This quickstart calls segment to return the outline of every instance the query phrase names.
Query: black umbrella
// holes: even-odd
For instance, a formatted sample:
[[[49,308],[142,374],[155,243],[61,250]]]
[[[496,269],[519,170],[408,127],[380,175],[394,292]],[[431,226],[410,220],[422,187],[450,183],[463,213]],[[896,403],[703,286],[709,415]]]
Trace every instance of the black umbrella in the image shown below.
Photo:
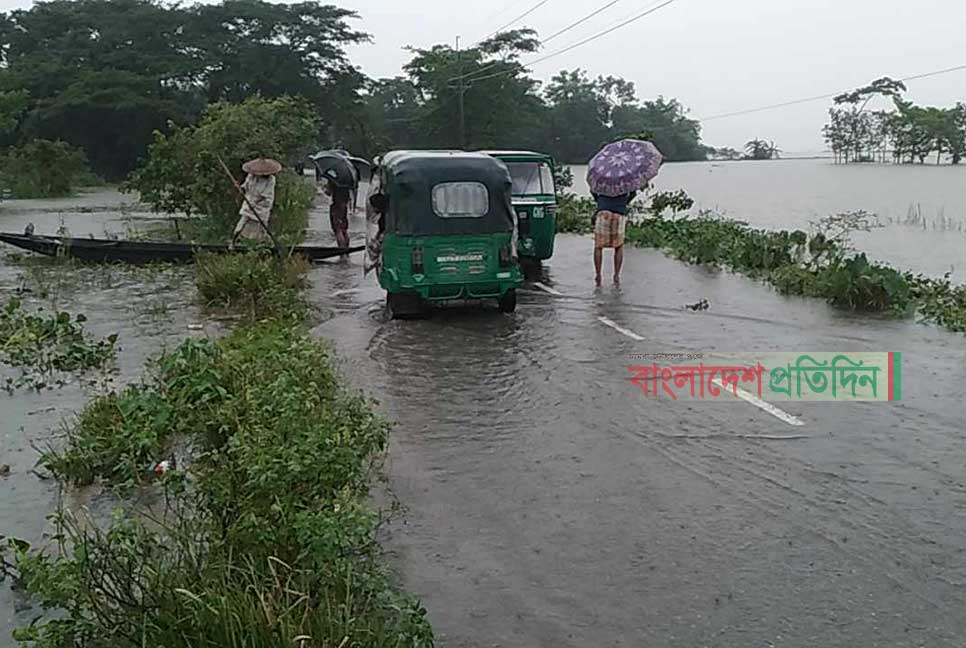
[[[354,167],[348,159],[340,156],[334,156],[329,158],[325,158],[321,160],[315,160],[315,163],[319,179],[324,179],[333,182],[337,187],[354,190],[358,187],[358,175]]]
[[[322,176],[331,165],[337,165],[341,166],[344,161],[348,161],[354,171],[356,179],[356,184],[360,181],[367,182],[371,179],[371,163],[365,159],[349,155],[348,152],[341,150],[326,150],[318,153],[310,157]]]

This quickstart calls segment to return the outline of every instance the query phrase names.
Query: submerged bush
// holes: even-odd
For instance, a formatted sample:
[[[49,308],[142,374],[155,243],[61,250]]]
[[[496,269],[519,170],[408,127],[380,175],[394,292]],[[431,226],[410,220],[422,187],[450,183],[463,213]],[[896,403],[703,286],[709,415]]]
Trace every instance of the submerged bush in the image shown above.
[[[272,317],[299,319],[305,314],[307,307],[299,291],[304,286],[308,263],[299,255],[279,259],[267,250],[233,254],[202,253],[197,256],[195,264],[196,284],[202,299],[207,306],[234,311],[253,319]]]
[[[0,156],[0,186],[9,190],[14,198],[45,198],[70,196],[80,184],[92,184],[96,180],[89,170],[86,158],[82,150],[73,147],[62,141],[52,141],[41,139],[36,139],[10,149]]]
[[[190,341],[158,362],[149,380],[121,394],[96,398],[69,434],[67,447],[48,466],[60,476],[76,481],[95,476],[113,483],[130,478],[130,469],[151,452],[163,452],[177,435],[199,450],[189,467],[164,476],[165,510],[134,516],[117,516],[105,529],[60,513],[57,534],[73,552],[30,552],[13,545],[19,581],[54,614],[18,631],[18,639],[38,648],[68,645],[96,647],[299,646],[431,647],[432,633],[418,602],[395,591],[380,563],[375,537],[379,518],[367,505],[369,477],[373,462],[385,448],[388,428],[366,401],[343,390],[325,345],[288,326],[271,323],[245,327],[218,341]],[[109,466],[89,451],[109,432],[116,466]],[[107,411],[110,431],[83,424],[85,416],[103,420]],[[112,413],[123,400],[132,408],[122,417]]]

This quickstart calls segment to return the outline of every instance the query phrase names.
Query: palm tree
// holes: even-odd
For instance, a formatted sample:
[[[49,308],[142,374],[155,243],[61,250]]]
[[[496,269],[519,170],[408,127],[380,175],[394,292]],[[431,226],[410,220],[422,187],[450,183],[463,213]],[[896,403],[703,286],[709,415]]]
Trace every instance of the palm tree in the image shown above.
[[[773,142],[768,142],[764,140],[756,138],[746,143],[745,147],[746,155],[746,159],[757,160],[768,160],[778,156],[780,152]]]

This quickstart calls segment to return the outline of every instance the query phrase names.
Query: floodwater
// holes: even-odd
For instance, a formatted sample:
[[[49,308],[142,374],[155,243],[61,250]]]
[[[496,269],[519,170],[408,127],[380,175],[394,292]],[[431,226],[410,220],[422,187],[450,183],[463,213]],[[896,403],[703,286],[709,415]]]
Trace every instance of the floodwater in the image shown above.
[[[331,340],[351,385],[371,395],[394,425],[386,467],[389,488],[405,509],[388,525],[384,541],[401,585],[421,597],[444,648],[627,646],[671,647],[963,646],[966,617],[966,439],[962,434],[965,337],[913,322],[845,315],[816,300],[780,297],[764,285],[724,272],[683,265],[651,250],[626,250],[623,287],[593,288],[589,238],[562,235],[541,284],[528,284],[513,315],[500,315],[493,305],[445,308],[420,321],[386,321],[382,293],[358,257],[313,268],[310,298],[323,315],[313,333]],[[741,351],[894,350],[903,352],[903,400],[896,403],[801,403],[782,406],[805,424],[797,427],[745,401],[681,402],[646,400],[628,378],[628,353]],[[69,389],[40,396],[5,397],[0,461],[15,465],[11,478],[0,478],[0,533],[37,538],[57,493],[27,471],[37,456],[29,444],[84,400]],[[144,328],[128,301],[157,287],[121,280],[91,281],[70,297],[98,332],[121,332],[121,365],[134,376],[146,355],[186,335],[186,324],[198,317],[189,275],[173,283],[171,318]],[[0,588],[0,646],[10,626],[30,619],[10,590]],[[323,209],[316,209],[310,238],[331,242]],[[9,290],[23,268],[4,264],[0,280]],[[28,216],[5,211],[3,229],[19,229]],[[90,228],[121,228],[120,222],[87,216]],[[681,308],[702,298],[711,302],[705,313]],[[363,218],[350,219],[354,239],[362,238]],[[55,414],[27,413],[55,405]]]
[[[758,227],[773,229],[809,229],[809,224],[831,214],[862,210],[878,215],[882,227],[867,233],[856,233],[853,238],[856,248],[899,269],[939,276],[951,271],[956,282],[966,282],[966,165],[836,165],[825,159],[790,159],[759,162],[706,162],[665,164],[654,184],[657,190],[685,190],[696,202],[695,209],[711,209]],[[586,167],[574,166],[575,192],[588,194],[585,178]]]
[[[94,337],[118,333],[117,384],[138,379],[149,357],[176,345],[187,336],[217,332],[218,323],[202,321],[190,268],[173,267],[162,270],[68,264],[24,253],[21,259],[16,249],[0,244],[0,304],[15,295],[22,297],[27,307],[82,313],[89,317],[85,326]],[[93,393],[90,388],[77,383],[39,393],[19,389],[11,395],[0,390],[0,463],[11,465],[10,476],[0,478],[0,534],[23,539],[35,544],[46,543],[47,517],[54,510],[61,495],[53,480],[41,478],[43,471],[34,472],[39,451],[58,440],[62,424],[82,408]],[[6,201],[0,207],[0,230],[19,232],[29,223],[34,223],[37,233],[54,233],[62,224],[75,236],[115,234],[122,237],[140,224],[154,223],[152,217],[128,198],[110,189],[99,189],[71,199]],[[10,635],[13,628],[27,624],[38,613],[4,583],[0,585],[0,647],[15,645]],[[95,488],[66,493],[68,507],[88,506],[99,512],[113,503],[107,497],[99,497]],[[1,366],[0,379],[17,375],[17,369]],[[203,323],[202,331],[188,330],[188,324]],[[17,292],[22,286],[31,292]]]

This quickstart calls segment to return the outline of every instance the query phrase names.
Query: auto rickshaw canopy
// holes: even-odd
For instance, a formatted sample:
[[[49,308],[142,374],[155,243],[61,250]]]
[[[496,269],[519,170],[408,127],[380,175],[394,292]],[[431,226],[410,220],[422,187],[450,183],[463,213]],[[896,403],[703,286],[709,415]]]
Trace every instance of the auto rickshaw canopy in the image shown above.
[[[385,232],[409,235],[486,234],[514,231],[514,214],[511,203],[511,179],[505,163],[488,155],[458,151],[394,151],[381,158],[382,190],[388,201],[385,217]]]

